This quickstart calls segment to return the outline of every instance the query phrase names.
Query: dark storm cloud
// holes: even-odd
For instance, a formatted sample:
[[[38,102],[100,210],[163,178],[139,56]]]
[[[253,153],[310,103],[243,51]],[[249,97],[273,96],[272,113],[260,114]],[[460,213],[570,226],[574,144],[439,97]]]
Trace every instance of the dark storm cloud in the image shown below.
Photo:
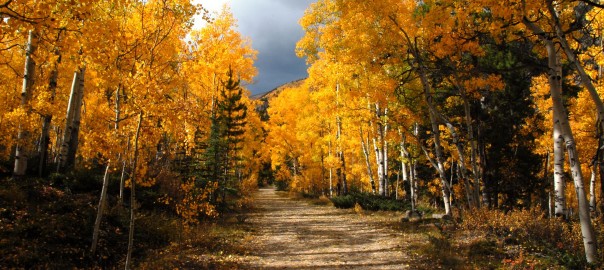
[[[269,91],[276,87],[288,82],[303,78],[307,76],[305,60],[298,58],[295,54],[295,43],[303,36],[303,32],[298,23],[305,10],[314,0],[236,0],[232,3],[232,11],[238,22],[241,34],[248,37],[252,40],[252,45],[259,53],[255,64],[258,70],[258,74],[253,85],[247,86],[254,94]]]

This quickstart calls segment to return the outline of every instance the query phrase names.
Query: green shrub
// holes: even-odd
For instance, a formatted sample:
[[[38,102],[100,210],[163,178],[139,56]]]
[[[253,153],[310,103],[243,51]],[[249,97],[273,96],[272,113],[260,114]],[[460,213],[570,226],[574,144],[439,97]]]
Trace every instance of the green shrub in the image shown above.
[[[289,188],[289,186],[287,182],[285,181],[274,181],[275,186],[278,192],[279,191],[287,191]]]
[[[336,208],[347,209],[353,208],[355,204],[355,200],[353,196],[349,194],[350,195],[339,196],[331,198],[332,203],[333,203]]]
[[[363,193],[351,193],[349,194],[335,197],[331,199],[335,207],[344,209],[353,208],[357,202],[362,208],[366,210],[377,211],[402,211],[408,208],[408,207],[403,201],[399,201],[394,199],[371,194]]]

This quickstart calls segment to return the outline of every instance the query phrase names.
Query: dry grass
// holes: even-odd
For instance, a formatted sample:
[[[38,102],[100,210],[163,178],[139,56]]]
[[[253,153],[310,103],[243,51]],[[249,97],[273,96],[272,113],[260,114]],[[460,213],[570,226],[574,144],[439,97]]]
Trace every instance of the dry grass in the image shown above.
[[[148,252],[139,262],[138,267],[142,269],[237,269],[242,257],[248,253],[251,238],[249,226],[244,222],[240,222],[235,214],[232,216],[226,216],[217,222],[209,223],[204,223],[183,229],[183,232],[179,239],[168,246],[164,248]]]

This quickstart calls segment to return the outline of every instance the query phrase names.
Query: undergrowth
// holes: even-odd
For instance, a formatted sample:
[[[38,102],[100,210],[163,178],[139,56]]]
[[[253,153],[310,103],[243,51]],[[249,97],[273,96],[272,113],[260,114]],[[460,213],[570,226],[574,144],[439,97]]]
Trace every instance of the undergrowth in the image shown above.
[[[388,198],[372,194],[360,193],[349,193],[349,194],[341,196],[330,198],[335,207],[345,209],[354,208],[357,203],[365,210],[376,211],[402,211],[409,208],[407,204],[402,201],[396,200],[392,198]]]
[[[99,184],[91,179],[81,181],[63,176],[47,179],[31,178],[17,181],[5,179],[0,179],[0,269],[112,269],[121,268],[124,264],[128,238],[129,214],[128,205],[118,205],[117,198],[109,195],[107,208],[102,220],[96,255],[90,253],[92,230],[96,214],[99,192],[90,192],[95,189],[81,183]],[[237,244],[229,244],[240,237],[234,228],[238,222],[219,229],[222,225],[210,225],[220,220],[206,221],[196,225],[186,225],[180,217],[173,213],[146,206],[154,201],[157,197],[141,198],[136,218],[133,256],[134,268],[157,268],[152,262],[158,262],[158,254],[193,249],[197,252],[217,253],[219,249],[233,250],[239,248]],[[209,263],[209,259],[199,259],[195,266],[179,265],[184,268],[203,268],[207,265],[216,265],[220,262]],[[140,195],[146,191],[142,187]],[[232,220],[240,220],[238,216]],[[173,263],[169,259],[167,265]]]
[[[556,218],[549,218],[539,209],[518,210],[505,213],[499,210],[477,209],[465,214],[463,221],[459,224],[461,229],[481,234],[493,239],[503,248],[510,250],[515,246],[514,252],[508,252],[508,257],[502,261],[506,268],[519,269],[535,268],[539,269],[546,267],[553,270],[556,265],[562,268],[571,269],[583,269],[591,267],[584,259],[584,251],[580,228],[578,221],[566,221]],[[595,229],[599,232],[599,239],[602,239],[602,226],[598,224]],[[491,244],[483,244],[474,248],[489,249]]]

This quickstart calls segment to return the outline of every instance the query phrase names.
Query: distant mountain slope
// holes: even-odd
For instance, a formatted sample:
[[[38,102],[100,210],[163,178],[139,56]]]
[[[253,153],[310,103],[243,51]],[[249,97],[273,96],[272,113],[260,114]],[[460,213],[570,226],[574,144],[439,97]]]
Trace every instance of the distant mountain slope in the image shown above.
[[[268,99],[272,98],[276,96],[282,91],[287,88],[296,87],[297,87],[301,86],[306,79],[307,78],[303,78],[298,80],[287,83],[286,83],[271,90],[270,91],[254,95],[251,96],[251,99],[258,100],[264,99]]]
[[[279,95],[283,90],[287,88],[298,87],[302,85],[307,78],[304,78],[284,84],[270,91],[263,93],[250,96],[255,105],[256,111],[260,114],[261,120],[266,121],[268,120],[268,114],[267,110],[269,106],[269,100]]]

